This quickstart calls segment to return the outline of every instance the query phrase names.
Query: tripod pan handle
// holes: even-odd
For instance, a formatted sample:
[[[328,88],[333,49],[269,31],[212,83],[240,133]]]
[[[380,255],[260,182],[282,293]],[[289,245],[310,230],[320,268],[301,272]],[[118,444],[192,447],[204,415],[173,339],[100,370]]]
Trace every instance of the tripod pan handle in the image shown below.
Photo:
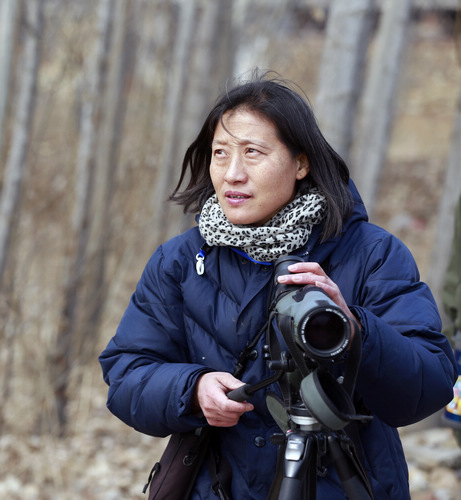
[[[251,398],[251,394],[246,391],[252,386],[249,384],[245,384],[238,388],[227,393],[227,397],[232,400],[234,401],[241,402],[246,401]]]

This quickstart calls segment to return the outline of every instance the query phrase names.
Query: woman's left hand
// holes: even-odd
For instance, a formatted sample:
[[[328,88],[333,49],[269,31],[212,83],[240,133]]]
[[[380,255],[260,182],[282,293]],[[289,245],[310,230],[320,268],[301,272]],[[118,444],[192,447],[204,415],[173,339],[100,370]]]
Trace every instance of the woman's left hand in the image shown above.
[[[278,278],[279,283],[283,284],[306,285],[314,285],[322,289],[338,307],[342,309],[346,315],[360,325],[358,319],[353,315],[348,306],[338,287],[326,274],[321,266],[315,262],[301,262],[287,266],[291,274],[283,275]]]

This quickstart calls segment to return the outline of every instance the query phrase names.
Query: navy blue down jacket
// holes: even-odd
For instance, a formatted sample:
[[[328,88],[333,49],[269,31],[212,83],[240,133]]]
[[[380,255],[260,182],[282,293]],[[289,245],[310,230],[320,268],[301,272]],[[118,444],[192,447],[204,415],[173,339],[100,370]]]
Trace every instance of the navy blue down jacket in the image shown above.
[[[196,256],[204,242],[196,227],[160,246],[148,262],[116,333],[100,357],[105,380],[109,385],[108,408],[125,423],[146,434],[160,437],[206,425],[205,419],[192,415],[191,406],[195,383],[200,374],[212,370],[232,372],[240,353],[266,322],[272,266],[254,263],[229,247],[213,247],[205,257],[205,273],[199,276],[196,271]],[[431,292],[419,279],[418,270],[408,249],[394,236],[367,221],[367,214],[353,186],[356,201],[353,215],[347,222],[340,236],[319,244],[315,231],[301,254],[307,260],[321,262],[329,261],[328,274],[339,287],[347,303],[362,325],[362,358],[356,388],[374,419],[360,430],[366,465],[374,490],[376,500],[404,500],[409,498],[407,468],[397,429],[420,420],[441,408],[451,400],[453,386],[457,373],[452,351],[445,337],[440,333],[441,323]],[[233,500],[266,499],[275,471],[277,448],[270,441],[270,436],[280,430],[268,412],[265,401],[266,390],[260,390],[251,398],[256,410],[243,414],[237,426],[219,429],[220,447],[233,469],[232,492]],[[326,476],[318,479],[318,500],[346,499],[334,468],[329,468]],[[259,356],[249,362],[242,377],[243,382],[253,384],[271,375],[261,354],[265,339],[261,338],[258,348]],[[209,474],[205,464],[200,474],[191,499],[216,499],[210,488]]]

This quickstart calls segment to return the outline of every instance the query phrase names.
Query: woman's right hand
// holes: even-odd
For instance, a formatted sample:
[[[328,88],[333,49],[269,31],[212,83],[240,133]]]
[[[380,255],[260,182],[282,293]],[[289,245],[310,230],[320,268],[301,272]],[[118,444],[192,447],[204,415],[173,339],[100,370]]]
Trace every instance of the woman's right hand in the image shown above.
[[[244,384],[229,373],[223,372],[209,372],[200,376],[196,385],[195,398],[195,407],[199,407],[210,426],[223,427],[230,427],[236,425],[241,415],[246,412],[254,409],[253,404],[246,402],[238,402],[230,400],[226,395],[230,391],[236,389]]]

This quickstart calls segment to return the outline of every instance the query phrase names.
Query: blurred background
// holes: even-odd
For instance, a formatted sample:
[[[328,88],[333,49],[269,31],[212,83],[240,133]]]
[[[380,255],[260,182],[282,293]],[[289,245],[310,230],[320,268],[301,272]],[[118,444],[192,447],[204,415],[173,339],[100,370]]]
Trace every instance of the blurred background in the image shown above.
[[[294,82],[308,96],[325,136],[346,159],[373,221],[396,234],[412,251],[443,312],[440,296],[453,232],[453,209],[461,190],[461,21],[459,0],[78,0],[0,0],[0,499],[55,500],[79,499],[104,500],[145,498],[140,491],[165,442],[136,433],[110,415],[104,406],[107,393],[96,358],[113,334],[147,260],[159,243],[193,225],[193,220],[165,201],[176,183],[183,155],[218,94],[236,79],[249,77],[255,68],[269,69]],[[428,468],[415,472],[414,498],[454,500],[461,490],[456,474],[461,465],[456,461],[454,490],[445,496],[431,483]]]

